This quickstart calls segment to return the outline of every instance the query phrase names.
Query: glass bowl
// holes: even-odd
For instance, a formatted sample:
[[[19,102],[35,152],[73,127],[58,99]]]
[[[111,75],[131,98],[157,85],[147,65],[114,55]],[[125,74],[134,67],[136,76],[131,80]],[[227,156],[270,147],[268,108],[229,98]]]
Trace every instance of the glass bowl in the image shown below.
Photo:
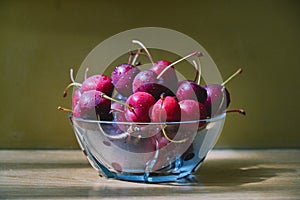
[[[225,120],[226,114],[225,113],[213,118],[195,121],[155,123],[136,123],[108,121],[88,120],[75,117],[71,115],[69,116],[77,139],[80,146],[92,166],[98,171],[100,176],[129,181],[154,183],[163,182],[176,182],[195,173],[204,160],[207,154],[214,146],[221,132]]]

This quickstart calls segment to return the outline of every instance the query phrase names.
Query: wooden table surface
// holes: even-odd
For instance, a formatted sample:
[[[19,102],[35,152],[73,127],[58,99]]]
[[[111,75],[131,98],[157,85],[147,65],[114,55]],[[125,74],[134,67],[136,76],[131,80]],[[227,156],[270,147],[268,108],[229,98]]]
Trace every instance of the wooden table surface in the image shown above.
[[[198,182],[191,185],[153,184],[136,183],[114,180],[110,180],[99,177],[97,173],[88,163],[82,152],[78,150],[70,151],[52,150],[54,151],[29,151],[25,150],[15,151],[0,150],[0,199],[118,199],[149,199],[153,200],[160,199],[262,199],[264,200],[273,199],[283,200],[288,199],[300,199],[300,150],[214,150],[208,154],[207,158],[202,165],[196,175]]]

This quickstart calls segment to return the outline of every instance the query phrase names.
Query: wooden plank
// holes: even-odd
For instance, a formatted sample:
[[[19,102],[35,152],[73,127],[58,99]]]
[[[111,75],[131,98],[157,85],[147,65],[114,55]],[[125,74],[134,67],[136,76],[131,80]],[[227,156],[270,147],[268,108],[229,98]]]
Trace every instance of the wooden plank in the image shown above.
[[[114,180],[110,180],[99,177],[97,173],[88,163],[84,155],[79,151],[12,151],[0,150],[0,199],[68,199],[72,198],[85,199],[89,198],[114,199],[217,199],[300,199],[300,150],[214,150],[210,152],[206,160],[197,173],[196,176],[198,183],[192,185],[181,186],[169,184],[148,184],[136,183]]]

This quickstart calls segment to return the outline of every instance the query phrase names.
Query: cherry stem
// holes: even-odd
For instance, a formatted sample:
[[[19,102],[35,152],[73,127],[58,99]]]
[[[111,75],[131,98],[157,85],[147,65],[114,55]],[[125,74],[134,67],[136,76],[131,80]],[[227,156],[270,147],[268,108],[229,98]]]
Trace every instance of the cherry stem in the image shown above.
[[[58,107],[57,109],[60,110],[68,112],[73,113],[73,110],[59,106]]]
[[[143,43],[137,40],[132,40],[132,44],[133,43],[140,45],[145,51],[151,63],[154,65],[155,63],[152,57],[147,49]]]
[[[143,63],[139,62],[137,62],[133,65],[136,67],[137,66],[139,66]]]
[[[116,112],[120,112],[124,113],[124,111],[119,109],[114,109],[116,108],[112,109],[111,108],[110,113]]]
[[[169,137],[166,132],[165,129],[167,125],[161,125],[162,131],[165,138],[169,141],[175,143],[182,143],[187,141],[187,138],[180,140],[174,140],[170,138]]]
[[[220,85],[223,86],[226,84],[237,75],[242,73],[243,69],[242,71],[242,68],[240,68],[226,80]]]
[[[199,52],[194,52],[176,61],[165,67],[157,77],[157,79],[160,79],[163,74],[170,68],[174,65],[188,58],[194,56],[198,56],[198,57],[202,54]]]
[[[74,69],[70,68],[70,78],[73,83],[75,82],[73,74],[73,70]]]
[[[196,73],[194,78],[194,82],[198,81],[196,80],[198,79],[199,81],[198,75],[199,77],[199,65],[195,62],[197,61],[193,60],[193,63],[196,69]]]
[[[136,63],[136,61],[141,53],[141,49],[138,49],[138,50],[133,59],[131,63],[133,65],[137,64]]]
[[[203,55],[200,51],[200,56],[197,57],[197,60],[199,68],[198,79],[197,84],[200,85],[202,73],[202,65],[200,59],[201,55],[202,57]]]
[[[130,64],[132,60],[133,56],[133,53],[130,49],[129,54],[129,56],[127,64]]]
[[[235,112],[239,113],[243,115],[247,115],[246,114],[245,110],[241,109],[235,109],[233,110],[227,110],[226,113],[231,113]]]
[[[196,69],[196,73],[195,75],[194,82],[198,81],[197,82],[197,84],[200,85],[202,73],[202,67],[200,59],[200,57],[197,57],[198,64],[194,59],[193,62],[193,63]],[[200,52],[200,56],[203,56],[202,52],[201,54]]]
[[[73,82],[68,85],[66,87],[63,92],[63,97],[66,97],[67,96],[67,92],[69,88],[73,86],[80,87],[81,87],[82,84],[74,82]]]
[[[113,139],[123,139],[128,137],[129,135],[130,137],[131,132],[126,132],[116,135],[111,135],[106,133],[102,128],[100,124],[101,123],[97,123],[99,129],[102,134],[103,134],[107,137]],[[100,117],[98,114],[97,117],[98,121],[100,121]]]
[[[86,80],[88,75],[89,68],[86,68],[84,75],[84,80]]]
[[[111,97],[110,97],[107,95],[103,93],[101,93],[100,96],[102,98],[104,98],[112,101],[120,104],[127,107],[132,110],[133,110],[135,109],[131,106],[123,102],[117,100]]]

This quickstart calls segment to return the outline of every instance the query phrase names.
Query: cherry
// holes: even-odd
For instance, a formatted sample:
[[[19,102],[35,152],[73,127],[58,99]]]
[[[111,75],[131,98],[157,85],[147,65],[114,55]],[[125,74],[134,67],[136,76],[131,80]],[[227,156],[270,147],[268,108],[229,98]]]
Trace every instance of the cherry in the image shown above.
[[[154,84],[152,83],[157,83],[156,75],[153,71],[147,70],[142,70],[144,71],[140,71],[135,77],[132,84],[132,89],[133,93],[137,92],[143,85]],[[145,92],[147,92],[146,90]]]
[[[77,104],[80,98],[81,94],[81,93],[80,89],[78,89],[74,91],[72,99],[72,107],[74,108]]]
[[[166,97],[161,97],[154,105],[152,109],[152,111],[151,118],[153,122],[176,122],[180,121],[181,116],[180,107],[176,98],[174,97],[168,96]]]
[[[203,103],[205,102],[207,97],[207,93],[206,89],[202,87],[193,81],[189,80],[185,80],[180,83],[177,90],[176,95],[179,101],[190,99],[199,101],[199,102]]]
[[[91,90],[95,90],[100,91],[110,96],[111,96],[114,88],[114,86],[112,83],[112,82],[111,78],[105,75],[100,75],[94,75],[88,78],[82,83],[81,90],[82,93]]]
[[[131,122],[150,122],[151,120],[149,114],[150,114],[150,110],[155,103],[155,99],[151,94],[144,92],[137,92],[129,96],[129,97],[126,102],[127,106],[124,108],[125,114],[126,119]]]
[[[93,119],[99,119],[99,116],[101,120],[110,120],[112,116],[113,115],[109,114],[111,105],[111,101],[109,99],[101,97],[102,92],[95,90],[88,90],[90,91],[85,91],[81,96],[79,100],[79,104],[80,114],[82,118]]]
[[[230,95],[227,89],[221,85],[215,84],[210,84],[212,85],[208,85],[204,86],[207,92],[207,98],[204,104],[206,108],[207,112],[207,116],[210,117],[223,113],[225,110],[229,105],[231,100],[230,99]]]
[[[130,64],[121,64],[114,69],[111,75],[112,81],[113,84],[116,90],[121,94],[125,96],[130,96],[128,95],[132,94],[132,85],[134,77],[140,72],[140,70],[134,66]]]
[[[161,84],[168,87],[171,91],[176,91],[178,81],[176,73],[174,66],[172,66],[160,77],[162,78],[157,81]],[[172,63],[166,60],[160,60],[156,62],[150,69],[152,71],[157,75],[158,75],[168,66],[172,64]]]
[[[206,110],[205,106],[201,103],[197,101],[193,100],[183,100],[179,102],[179,103],[181,111],[181,121],[192,121],[204,119],[206,118]],[[192,123],[186,123],[188,124],[184,124],[180,125],[183,126],[185,128],[189,128],[189,129],[194,127],[196,126]],[[204,121],[200,121],[202,122],[199,122],[199,126],[201,126],[206,123]]]
[[[204,56],[203,55],[201,52],[197,58],[198,62],[198,63],[194,60],[193,59],[193,63],[196,69],[196,73],[195,76],[194,81],[188,80],[182,81],[179,85],[177,90],[176,95],[179,101],[183,100],[188,99],[198,100],[199,102],[204,103],[207,97],[207,93],[205,89],[204,88],[200,86],[201,76],[201,67],[200,56]],[[196,82],[197,80],[197,84]]]
[[[217,84],[213,84],[204,86],[204,87],[207,91],[207,98],[204,104],[206,108],[208,117],[212,117],[217,115],[223,113],[228,106],[229,106],[231,99],[230,100],[230,95],[228,91],[225,87],[226,82],[227,83],[238,74],[242,73],[242,69],[240,68],[225,81],[220,85]]]
[[[152,71],[148,70],[144,70],[140,72],[139,72],[134,79],[133,84],[133,92],[146,92],[151,94],[155,99],[159,99],[161,94],[163,93],[168,96],[175,96],[175,94],[168,88],[163,85],[157,83],[158,80],[156,78],[157,75]]]

